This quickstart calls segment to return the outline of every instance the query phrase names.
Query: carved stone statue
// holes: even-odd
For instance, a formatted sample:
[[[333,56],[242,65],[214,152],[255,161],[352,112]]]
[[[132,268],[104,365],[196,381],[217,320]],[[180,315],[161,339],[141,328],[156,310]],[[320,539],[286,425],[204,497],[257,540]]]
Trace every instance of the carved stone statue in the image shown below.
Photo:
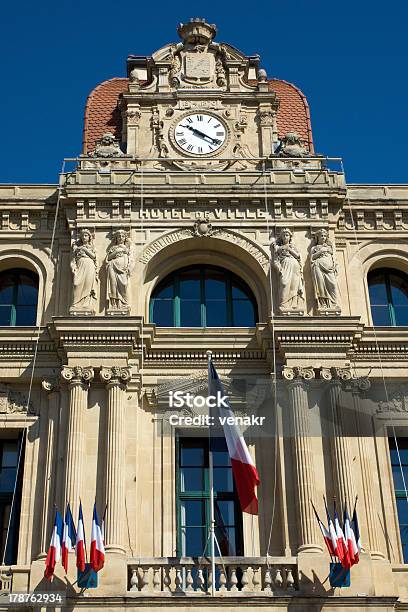
[[[81,229],[79,238],[74,244],[72,248],[71,265],[73,276],[73,296],[72,305],[70,309],[70,314],[85,314],[94,315],[96,310],[96,306],[98,287],[98,281],[97,260],[91,232],[87,229]]]
[[[279,157],[306,157],[310,155],[308,149],[303,146],[301,140],[296,132],[289,132],[282,138],[281,145],[279,151]]]
[[[315,244],[311,250],[311,269],[317,306],[319,311],[334,311],[340,313],[340,303],[337,277],[338,273],[338,269],[334,254],[333,246],[329,240],[328,231],[323,228],[317,231],[314,236],[315,240]]]
[[[114,135],[110,133],[105,133],[102,137],[97,143],[94,151],[92,155],[93,157],[106,158],[117,157],[121,157],[125,155],[121,150],[118,142]]]
[[[279,275],[279,311],[282,313],[296,312],[298,314],[303,314],[304,300],[304,284],[300,254],[295,246],[292,242],[292,232],[287,228],[282,228],[277,241],[273,237],[270,243],[272,262]]]
[[[134,266],[134,258],[128,234],[125,230],[121,229],[116,231],[113,235],[112,242],[107,251],[107,285],[108,313],[113,314],[128,314],[130,310],[130,276]]]

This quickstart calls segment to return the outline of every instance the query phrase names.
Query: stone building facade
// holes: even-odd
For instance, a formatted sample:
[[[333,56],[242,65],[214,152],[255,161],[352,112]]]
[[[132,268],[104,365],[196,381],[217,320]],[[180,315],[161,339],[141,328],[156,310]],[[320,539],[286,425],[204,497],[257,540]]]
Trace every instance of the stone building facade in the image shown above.
[[[404,557],[404,461],[407,435],[407,388],[408,185],[347,185],[341,162],[315,153],[307,99],[293,84],[266,76],[257,56],[247,57],[231,45],[216,42],[216,27],[198,19],[178,27],[179,42],[164,46],[149,57],[129,56],[126,78],[114,78],[96,87],[86,102],[83,153],[75,160],[66,160],[57,185],[0,185],[0,272],[0,408],[3,481],[14,465],[13,479],[2,488],[3,564],[0,579],[1,592],[55,589],[68,593],[67,609],[196,609],[339,610],[403,609],[408,597],[408,577]],[[168,390],[205,389],[208,349],[238,411],[254,410],[267,419],[264,430],[248,427],[244,433],[260,474],[259,516],[240,514],[228,485],[220,501],[235,514],[228,528],[223,516],[224,562],[218,561],[216,598],[209,596],[208,561],[198,553],[207,524],[208,490],[200,483],[195,496],[187,490],[188,469],[205,474],[207,463],[183,466],[183,457],[207,453],[206,432],[196,427],[173,427],[169,422]],[[101,513],[106,506],[105,530],[106,562],[96,589],[79,592],[73,554],[67,577],[59,565],[51,587],[42,576],[55,510],[70,502],[76,519],[81,498],[88,532],[94,497]],[[357,495],[363,549],[360,562],[351,569],[351,586],[333,589],[328,582],[329,560],[310,500],[324,518],[324,497],[351,508]],[[187,524],[192,501],[206,515],[197,523]]]

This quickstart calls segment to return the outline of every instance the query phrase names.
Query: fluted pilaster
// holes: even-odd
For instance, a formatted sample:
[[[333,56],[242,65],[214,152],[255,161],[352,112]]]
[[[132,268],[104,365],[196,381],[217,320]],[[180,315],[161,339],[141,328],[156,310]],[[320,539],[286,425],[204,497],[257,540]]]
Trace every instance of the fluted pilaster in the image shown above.
[[[293,431],[293,440],[292,444],[295,476],[295,486],[294,490],[297,514],[298,536],[298,552],[322,552],[322,547],[317,543],[321,540],[311,502],[315,496],[315,477],[313,461],[313,453],[310,432],[307,381],[314,379],[314,370],[310,368],[295,368],[284,367],[283,376],[288,382],[291,420]]]
[[[102,368],[100,374],[102,381],[106,383],[107,393],[106,428],[107,435],[106,441],[105,488],[106,505],[105,540],[106,549],[111,551],[124,552],[125,498],[125,447],[126,443],[125,426],[125,405],[124,396],[127,384],[131,377],[131,373],[129,368],[114,367],[108,368]]]
[[[77,366],[72,368],[68,367],[64,367],[62,371],[62,378],[68,382],[70,394],[69,412],[68,421],[66,455],[65,484],[65,503],[69,502],[74,515],[76,517],[82,490],[82,481],[84,457],[85,439],[84,425],[83,422],[85,411],[87,407],[89,385],[94,376],[93,368]]]
[[[40,554],[45,556],[49,543],[49,539],[52,526],[52,513],[55,500],[56,457],[56,448],[59,414],[60,389],[56,381],[44,380],[42,384],[43,389],[47,392],[48,396],[47,427],[46,452],[45,456],[43,496],[41,533]]]
[[[360,378],[353,381],[352,389],[353,399],[353,406],[356,414],[358,425],[358,438],[360,461],[362,477],[361,481],[362,485],[367,525],[368,545],[372,558],[384,558],[381,548],[379,537],[381,527],[379,523],[374,494],[374,485],[372,465],[372,457],[374,456],[373,433],[371,427],[371,416],[362,412],[361,407],[360,399],[362,392],[367,391],[370,387],[370,382],[368,378]]]
[[[331,445],[330,443],[334,488],[339,509],[341,513],[346,501],[349,509],[353,503],[355,494],[353,479],[351,470],[352,466],[349,440],[347,430],[343,421],[344,416],[341,405],[342,381],[351,381],[352,377],[351,371],[347,368],[333,368],[322,368],[321,373],[321,377],[329,382],[328,388],[329,404],[329,417],[331,421],[332,428]]]

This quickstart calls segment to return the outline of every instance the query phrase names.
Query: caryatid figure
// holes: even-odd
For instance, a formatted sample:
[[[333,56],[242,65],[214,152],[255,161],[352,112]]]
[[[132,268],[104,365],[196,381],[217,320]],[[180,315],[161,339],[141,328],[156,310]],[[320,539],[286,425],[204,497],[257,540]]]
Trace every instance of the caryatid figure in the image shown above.
[[[279,279],[279,309],[280,313],[293,312],[303,313],[304,305],[304,284],[301,257],[299,252],[292,241],[293,235],[291,230],[287,228],[282,228],[276,241],[273,237],[270,244],[272,261],[274,266],[278,273]]]
[[[94,247],[92,233],[87,229],[81,229],[78,240],[74,244],[72,248],[71,267],[73,275],[73,298],[70,313],[89,314],[95,314],[98,289],[98,276],[96,252]]]
[[[130,295],[130,276],[134,266],[134,258],[128,234],[124,229],[119,229],[113,235],[112,242],[107,251],[107,287],[108,309],[110,311],[129,312],[131,300]]]
[[[340,311],[340,300],[337,277],[338,275],[338,267],[335,258],[333,246],[329,239],[329,235],[327,230],[323,228],[316,231],[314,235],[315,243],[311,250],[311,269],[315,294],[318,310]]]

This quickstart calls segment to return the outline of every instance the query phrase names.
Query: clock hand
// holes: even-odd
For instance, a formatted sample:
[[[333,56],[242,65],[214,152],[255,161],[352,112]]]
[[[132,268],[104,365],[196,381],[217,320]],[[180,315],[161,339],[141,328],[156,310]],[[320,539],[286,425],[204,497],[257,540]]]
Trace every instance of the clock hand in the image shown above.
[[[180,127],[189,129],[191,131],[195,134],[204,139],[210,140],[213,144],[219,144],[220,140],[219,139],[215,139],[197,129],[187,125],[181,125]]]

